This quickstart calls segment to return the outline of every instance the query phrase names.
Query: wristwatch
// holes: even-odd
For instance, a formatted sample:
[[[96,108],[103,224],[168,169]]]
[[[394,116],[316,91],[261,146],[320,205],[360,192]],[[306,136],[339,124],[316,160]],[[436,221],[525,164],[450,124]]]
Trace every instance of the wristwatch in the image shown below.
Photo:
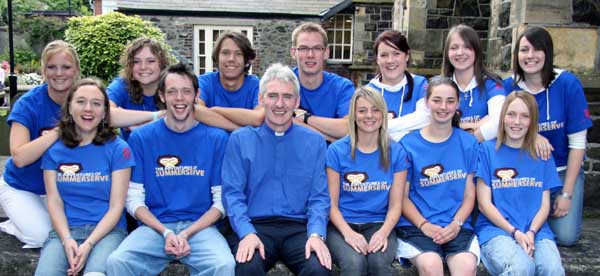
[[[325,238],[319,234],[315,233],[313,233],[309,235],[309,239],[311,237],[316,237],[322,241],[325,242]]]
[[[572,200],[572,195],[566,192],[561,192],[559,195],[559,196],[569,200]]]
[[[458,226],[462,227],[464,223],[460,220],[458,219],[453,219],[453,222],[457,224]]]
[[[305,112],[304,115],[303,122],[308,125],[308,120],[311,115],[312,117],[312,114],[308,112]]]

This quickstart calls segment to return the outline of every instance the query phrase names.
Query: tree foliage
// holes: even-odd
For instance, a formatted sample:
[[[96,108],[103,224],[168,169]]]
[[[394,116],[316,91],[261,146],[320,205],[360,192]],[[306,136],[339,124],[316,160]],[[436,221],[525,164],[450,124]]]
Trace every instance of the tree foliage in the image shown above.
[[[38,11],[67,11],[71,10],[74,14],[81,15],[92,15],[88,0],[70,0],[71,4],[69,8],[69,0],[12,0],[13,14],[13,19],[16,26],[20,20],[25,18],[25,15],[35,10]],[[6,24],[8,23],[7,10],[7,0],[0,0],[0,8],[2,20],[2,23]]]
[[[129,16],[116,12],[112,12],[101,16],[94,17],[90,16],[76,17],[69,19],[68,26],[65,37],[67,41],[73,44],[77,50],[80,57],[83,76],[95,76],[104,80],[109,81],[117,75],[119,70],[119,58],[126,45],[131,41],[139,37],[144,36],[156,39],[162,42],[167,51],[171,48],[164,41],[164,36],[161,30],[153,26],[150,22],[142,20],[139,16]]]

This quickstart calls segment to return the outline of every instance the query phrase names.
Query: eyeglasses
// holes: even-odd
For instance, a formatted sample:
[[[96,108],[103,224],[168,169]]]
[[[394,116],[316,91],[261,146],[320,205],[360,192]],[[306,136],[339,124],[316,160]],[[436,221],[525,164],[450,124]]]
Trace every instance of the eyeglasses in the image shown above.
[[[315,54],[319,54],[325,51],[326,48],[322,46],[318,46],[312,47],[300,46],[302,47],[293,48],[297,51],[302,54],[306,54],[310,51],[311,51]]]

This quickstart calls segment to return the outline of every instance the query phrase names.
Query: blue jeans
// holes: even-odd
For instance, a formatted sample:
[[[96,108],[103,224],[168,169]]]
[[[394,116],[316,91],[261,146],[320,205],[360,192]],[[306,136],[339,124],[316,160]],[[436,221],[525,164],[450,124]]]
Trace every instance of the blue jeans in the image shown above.
[[[488,271],[492,275],[520,275],[524,276],[543,275],[547,276],[566,275],[561,263],[561,258],[557,247],[554,241],[547,239],[543,239],[535,242],[535,249],[533,258],[529,256],[513,238],[506,236],[498,236],[481,245],[481,259]]]
[[[388,244],[385,252],[370,253],[365,256],[357,252],[347,243],[342,235],[335,226],[331,225],[328,227],[327,244],[331,252],[334,261],[340,269],[340,274],[345,276],[358,275],[394,275],[394,271],[391,264],[394,260],[397,247],[398,246],[395,232],[393,229],[388,238]],[[380,229],[383,223],[351,224],[348,225],[355,231],[363,235],[368,242],[376,231]]]
[[[551,216],[549,216],[548,222],[554,234],[557,243],[562,246],[574,246],[580,238],[582,226],[583,201],[584,185],[584,174],[582,169],[577,176],[573,192],[570,210],[566,216],[558,218]],[[558,173],[563,184],[565,178],[566,170],[564,170]],[[556,196],[563,191],[559,190],[552,195],[551,207],[554,203]],[[551,209],[550,214],[553,212],[553,208]]]
[[[166,254],[164,249],[165,243],[162,235],[146,225],[142,225],[135,229],[108,258],[107,265],[107,275],[121,276],[126,275],[156,275],[166,268],[170,261],[177,260],[175,256]],[[235,261],[224,238],[215,227],[211,226],[189,237],[188,242],[192,252],[187,256],[179,259],[180,262],[186,264],[190,271],[190,275],[234,275]],[[194,221],[181,221],[163,224],[177,234],[191,225]]]
[[[37,268],[36,269],[35,276],[50,275],[62,276],[66,275],[69,266],[62,242],[56,232],[52,230],[43,246]],[[106,269],[106,261],[109,255],[116,249],[127,234],[125,230],[120,228],[115,228],[110,232],[95,245],[89,255],[83,270],[84,274],[94,272],[101,273],[105,273]],[[77,226],[69,227],[71,235],[80,245],[90,235],[95,228],[95,225],[90,225],[86,226]]]

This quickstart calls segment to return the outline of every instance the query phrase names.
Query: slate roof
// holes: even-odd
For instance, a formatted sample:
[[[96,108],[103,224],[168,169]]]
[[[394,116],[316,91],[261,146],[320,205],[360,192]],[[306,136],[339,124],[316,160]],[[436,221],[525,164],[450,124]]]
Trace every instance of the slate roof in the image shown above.
[[[303,15],[314,16],[321,16],[328,12],[329,9],[344,1],[342,0],[240,0],[143,0],[117,0],[117,10],[124,10],[166,11],[178,12],[229,13],[246,13],[269,14]]]

